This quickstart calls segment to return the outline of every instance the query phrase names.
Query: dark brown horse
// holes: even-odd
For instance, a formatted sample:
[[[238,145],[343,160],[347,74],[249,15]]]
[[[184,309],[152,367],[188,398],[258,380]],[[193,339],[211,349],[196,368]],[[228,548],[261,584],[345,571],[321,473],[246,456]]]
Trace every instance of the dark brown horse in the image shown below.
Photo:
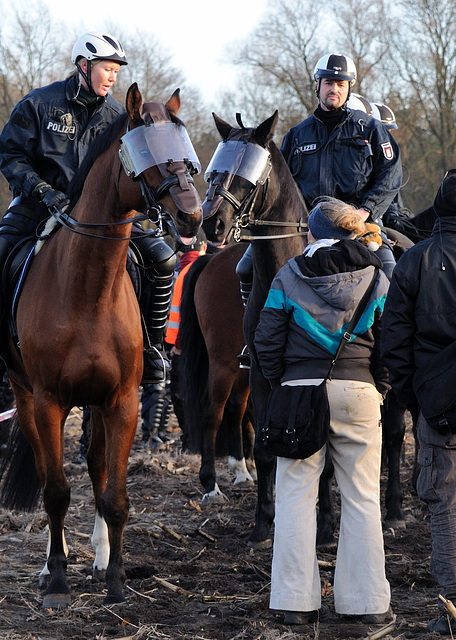
[[[176,116],[180,106],[178,89],[166,104],[144,103],[136,83],[127,92],[125,114],[96,139],[75,180],[79,183],[71,213],[58,219],[63,225],[35,256],[25,282],[17,309],[17,330],[21,355],[10,338],[8,361],[8,374],[15,394],[20,428],[32,450],[49,522],[50,540],[47,562],[40,582],[49,582],[42,601],[44,609],[69,606],[71,599],[66,577],[66,547],[63,534],[64,520],[70,501],[70,487],[63,468],[63,433],[65,421],[72,407],[87,405],[92,408],[92,436],[87,458],[88,468],[93,487],[96,513],[92,541],[95,550],[94,575],[106,573],[107,593],[105,603],[124,602],[122,583],[124,577],[122,545],[129,504],[126,488],[127,462],[137,426],[138,412],[138,389],[142,373],[143,336],[137,299],[126,265],[133,220],[146,217],[134,213],[153,210],[155,222],[170,226],[182,239],[195,236],[201,224],[201,202],[193,183],[187,153],[176,155],[176,141],[186,130]],[[3,501],[6,505],[31,509],[35,504],[34,465],[18,467],[18,456],[23,447],[17,443],[3,489]],[[13,479],[28,472],[29,478],[19,486],[27,491],[23,494]],[[175,159],[158,165],[149,158],[156,156]],[[124,150],[124,172],[118,152],[122,146]]]
[[[291,174],[279,150],[272,141],[277,118],[277,113],[254,129],[243,127],[239,116],[238,129],[214,116],[217,128],[224,142],[219,145],[220,154],[213,157],[206,176],[210,185],[203,205],[204,219],[203,226],[209,240],[222,245],[232,233],[238,236],[249,228],[254,269],[253,288],[247,305],[243,326],[252,359],[250,384],[256,431],[262,422],[270,389],[257,364],[253,342],[254,333],[273,278],[282,265],[290,258],[302,252],[305,241],[301,228],[308,215]],[[399,406],[394,397],[388,397],[383,412],[383,430],[389,468],[386,496],[386,520],[399,527],[405,521],[401,510],[402,494],[399,477],[400,452],[405,430],[404,407]],[[258,480],[258,495],[255,525],[248,542],[255,547],[270,544],[270,530],[274,517],[273,490],[275,460],[260,446],[255,446],[255,457]],[[320,482],[318,533],[317,543],[326,544],[332,540],[335,523],[331,497],[332,463],[327,455],[327,463]],[[269,151],[262,159],[258,149],[253,148],[249,158],[246,148],[249,144]],[[229,154],[223,155],[223,145],[230,142]],[[212,316],[223,311],[213,308]],[[222,333],[218,340],[225,340]],[[236,151],[236,141],[240,145]]]
[[[252,357],[250,376],[251,399],[255,418],[255,429],[262,422],[270,389],[269,383],[262,375],[256,360],[253,342],[253,335],[273,277],[288,259],[302,252],[305,246],[307,211],[293,179],[280,151],[272,140],[278,118],[277,112],[256,128],[244,128],[238,117],[239,128],[233,127],[214,115],[215,123],[223,141],[219,146],[220,156],[214,155],[208,170],[209,189],[203,205],[204,219],[203,227],[209,240],[223,245],[234,228],[239,232],[246,228],[250,229],[254,270],[253,287],[245,312],[243,325],[245,337]],[[270,545],[270,531],[274,516],[274,503],[273,498],[275,458],[255,443],[255,458],[258,481],[258,495],[255,524],[249,538],[249,543],[254,546]],[[227,141],[236,159],[232,171],[223,146]],[[239,158],[238,153],[246,155]]]

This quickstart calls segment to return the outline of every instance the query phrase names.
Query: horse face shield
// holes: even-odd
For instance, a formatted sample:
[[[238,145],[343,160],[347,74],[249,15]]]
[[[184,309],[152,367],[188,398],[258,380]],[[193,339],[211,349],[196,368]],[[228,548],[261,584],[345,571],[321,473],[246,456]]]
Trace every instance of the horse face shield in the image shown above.
[[[192,213],[200,209],[200,203],[193,182],[193,175],[201,172],[201,165],[185,127],[169,121],[161,122],[151,122],[127,132],[121,139],[119,154],[126,173],[136,179],[140,177],[149,168],[157,166],[165,179],[155,192],[155,201],[159,200],[169,191],[174,202],[179,209],[185,213]]]
[[[203,206],[203,214],[204,220],[215,215],[224,197],[237,209],[241,207],[241,203],[236,203],[234,198],[228,191],[232,181],[235,176],[243,178],[250,184],[250,190],[265,183],[269,175],[271,169],[270,154],[268,150],[256,144],[227,140],[219,144],[205,172],[204,177],[209,186]]]

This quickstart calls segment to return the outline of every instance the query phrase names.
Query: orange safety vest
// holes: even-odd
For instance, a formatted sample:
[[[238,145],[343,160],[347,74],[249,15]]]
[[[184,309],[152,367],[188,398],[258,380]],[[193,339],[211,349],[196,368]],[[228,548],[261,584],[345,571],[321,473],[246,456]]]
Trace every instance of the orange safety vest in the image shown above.
[[[176,343],[180,322],[180,308],[184,277],[194,262],[191,262],[184,267],[180,272],[175,282],[173,292],[170,311],[167,328],[165,336],[165,340],[168,344],[175,345]]]

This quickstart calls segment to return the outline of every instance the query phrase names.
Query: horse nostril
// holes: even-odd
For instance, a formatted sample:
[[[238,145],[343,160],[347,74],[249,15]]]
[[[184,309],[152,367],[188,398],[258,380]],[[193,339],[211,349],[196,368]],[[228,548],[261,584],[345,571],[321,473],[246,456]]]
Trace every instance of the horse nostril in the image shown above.
[[[223,236],[225,232],[225,224],[223,220],[219,219],[218,219],[216,224],[215,227],[215,232],[217,236]]]

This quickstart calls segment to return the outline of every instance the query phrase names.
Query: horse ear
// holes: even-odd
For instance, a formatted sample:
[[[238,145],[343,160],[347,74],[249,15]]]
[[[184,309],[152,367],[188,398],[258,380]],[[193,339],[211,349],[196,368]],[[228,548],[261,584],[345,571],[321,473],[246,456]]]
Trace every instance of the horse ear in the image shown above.
[[[222,139],[222,140],[226,140],[228,137],[233,128],[233,127],[226,122],[220,118],[213,112],[212,113],[216,127]]]
[[[137,84],[135,81],[130,87],[127,92],[126,101],[126,109],[129,117],[131,121],[136,121],[140,119],[140,111],[142,104],[142,97]]]
[[[179,110],[181,105],[180,96],[180,90],[179,88],[174,91],[174,92],[171,97],[168,101],[165,106],[168,111],[173,115],[176,116]]]
[[[254,135],[255,141],[260,145],[264,147],[272,140],[274,134],[278,119],[278,110],[276,110],[274,114],[269,118],[259,125],[256,129]]]

